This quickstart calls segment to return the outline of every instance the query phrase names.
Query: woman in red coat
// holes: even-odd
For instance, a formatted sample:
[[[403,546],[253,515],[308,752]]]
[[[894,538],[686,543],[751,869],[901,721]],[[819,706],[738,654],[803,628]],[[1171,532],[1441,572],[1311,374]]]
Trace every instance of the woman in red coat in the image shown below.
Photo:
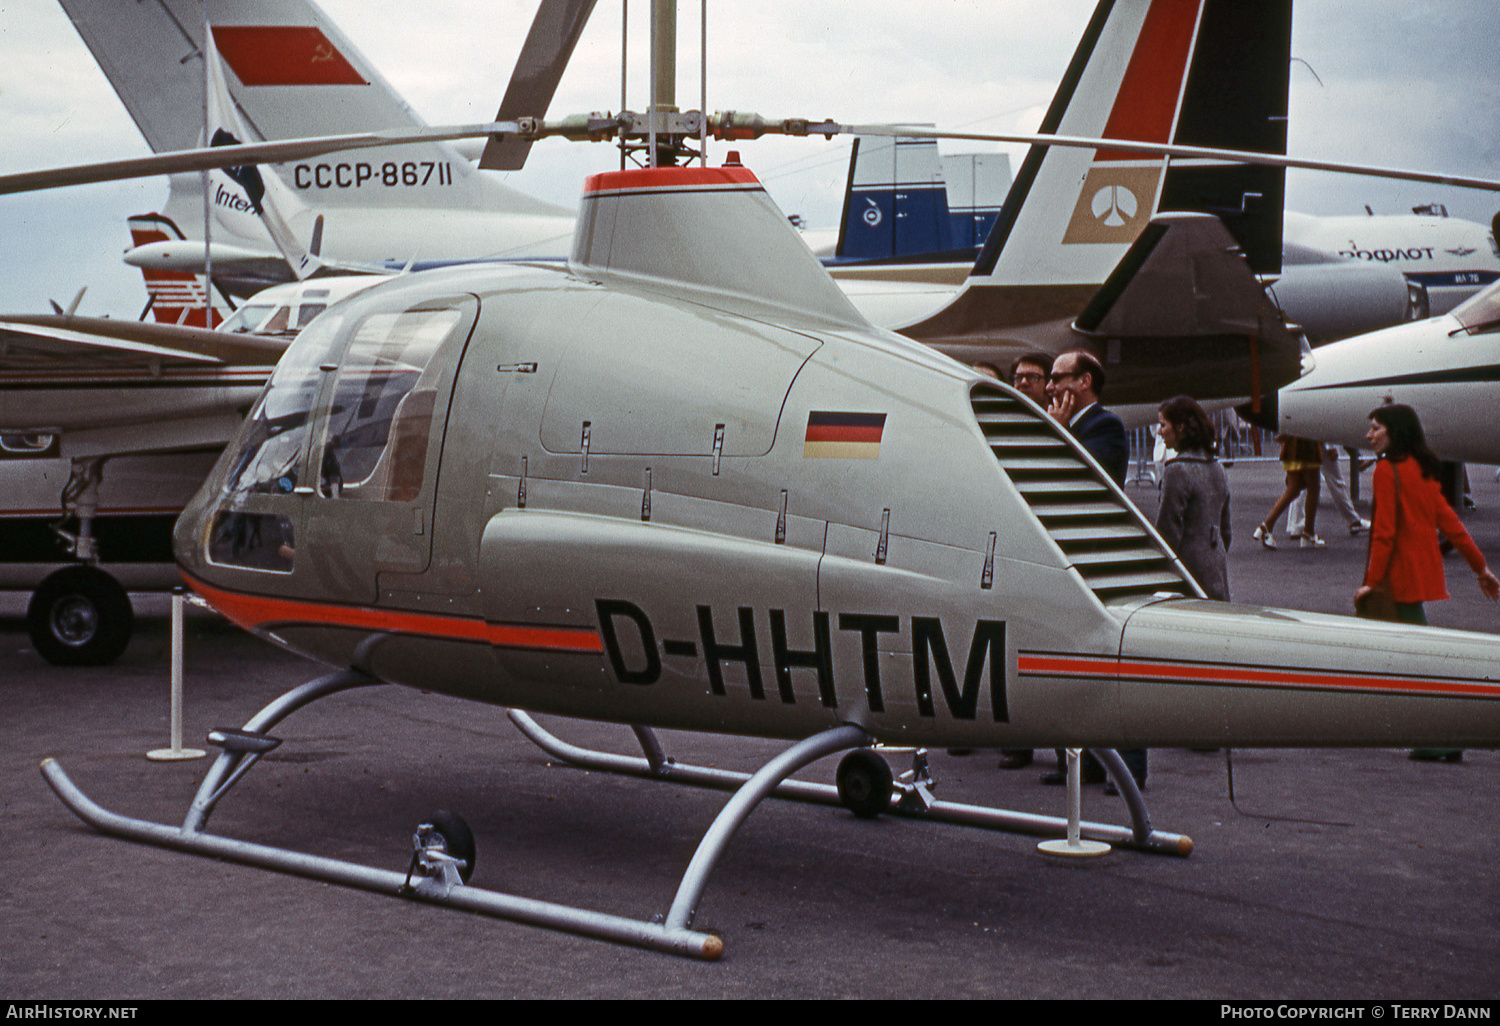
[[[1481,591],[1492,600],[1500,599],[1500,580],[1488,569],[1485,559],[1441,493],[1439,481],[1440,462],[1427,445],[1417,414],[1409,406],[1394,404],[1371,410],[1367,441],[1380,458],[1374,472],[1369,558],[1363,583],[1354,596],[1357,603],[1388,577],[1399,622],[1426,625],[1423,602],[1448,599],[1437,534],[1439,530],[1463,556],[1477,575]],[[1450,749],[1417,749],[1412,758],[1459,760],[1462,752]]]

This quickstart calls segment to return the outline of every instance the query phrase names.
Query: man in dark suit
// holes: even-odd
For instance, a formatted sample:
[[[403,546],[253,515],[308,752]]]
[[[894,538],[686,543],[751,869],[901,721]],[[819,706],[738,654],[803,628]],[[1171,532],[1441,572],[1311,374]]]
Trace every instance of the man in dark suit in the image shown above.
[[[1105,385],[1105,372],[1099,361],[1087,351],[1070,351],[1060,355],[1054,360],[1047,386],[1047,395],[1051,401],[1047,411],[1072,434],[1116,482],[1123,487],[1129,459],[1129,445],[1125,429],[1120,419],[1099,404]]]
[[[1085,351],[1069,351],[1056,357],[1047,383],[1048,413],[1069,431],[1117,484],[1123,487],[1129,461],[1129,444],[1126,431],[1120,419],[1099,404],[1105,385],[1105,372],[1097,358]],[[1120,754],[1139,787],[1144,788],[1147,771],[1147,758],[1145,749],[1124,749]],[[1103,766],[1086,754],[1081,770],[1083,783],[1096,783],[1105,781]],[[1067,783],[1063,752],[1058,750],[1059,769],[1042,777],[1042,783],[1058,785]]]

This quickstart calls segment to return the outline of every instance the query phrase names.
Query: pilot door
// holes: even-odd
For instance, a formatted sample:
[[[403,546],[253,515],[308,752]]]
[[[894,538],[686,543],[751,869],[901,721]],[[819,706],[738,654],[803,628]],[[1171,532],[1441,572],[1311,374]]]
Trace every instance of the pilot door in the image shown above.
[[[320,398],[320,415],[314,427],[308,467],[305,537],[297,568],[326,594],[345,600],[376,602],[379,572],[417,573],[426,569],[431,555],[432,519],[441,452],[456,375],[478,312],[478,299],[469,295],[412,303],[399,293],[386,305],[359,304],[359,316],[344,329],[345,344],[331,353]]]

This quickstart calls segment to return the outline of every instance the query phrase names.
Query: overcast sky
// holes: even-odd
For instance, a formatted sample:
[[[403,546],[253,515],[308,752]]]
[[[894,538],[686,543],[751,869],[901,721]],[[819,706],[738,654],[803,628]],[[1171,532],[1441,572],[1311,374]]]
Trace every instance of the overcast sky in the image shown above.
[[[709,9],[708,107],[852,122],[923,121],[966,131],[1034,131],[1094,6],[1093,0],[864,0],[859,2],[717,0]],[[1500,178],[1500,4],[1492,0],[1296,0],[1289,152],[1295,155]],[[536,0],[422,0],[374,5],[365,0],[322,0],[323,8],[422,117],[433,124],[490,120],[494,116]],[[149,150],[61,9],[51,0],[0,0],[0,171],[15,171],[143,154]],[[165,179],[0,198],[0,311],[39,311],[89,285],[80,313],[134,317],[146,301],[139,274],[118,261],[128,241],[124,217],[155,210],[166,200]],[[737,146],[783,208],[819,226],[836,224],[850,143],[819,140],[766,140]],[[1403,213],[1419,202],[1444,201],[1452,214],[1487,223],[1500,206],[1497,195],[1294,171],[1289,178],[1289,208],[1311,213]],[[606,0],[597,9],[550,112],[554,115],[619,108],[620,3]],[[584,174],[617,166],[617,154],[607,147],[551,141],[537,145],[526,170],[509,176],[511,185],[574,206]],[[699,3],[683,0],[679,33],[679,106],[699,106]],[[645,109],[646,2],[631,4],[630,108]],[[1018,164],[1020,148],[943,143],[944,152],[1007,148]],[[721,162],[726,145],[711,143],[710,162]]]

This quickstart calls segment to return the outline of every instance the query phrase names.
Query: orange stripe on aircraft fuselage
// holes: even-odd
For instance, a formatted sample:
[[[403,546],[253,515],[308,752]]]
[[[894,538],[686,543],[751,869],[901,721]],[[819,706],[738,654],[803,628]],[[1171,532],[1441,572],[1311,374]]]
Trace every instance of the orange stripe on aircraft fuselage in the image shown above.
[[[1020,653],[1017,663],[1018,673],[1031,676],[1090,676],[1151,683],[1195,683],[1254,687],[1372,691],[1376,692],[1500,698],[1500,684],[1469,680],[1420,678],[1321,670],[1295,670],[1227,664],[1201,664],[1171,663],[1117,658],[1036,653]]]
[[[248,630],[263,630],[271,626],[301,624],[341,627],[488,643],[496,647],[582,653],[603,653],[603,644],[595,628],[490,622],[476,617],[448,616],[323,603],[222,591],[184,574],[187,583],[213,607],[236,624]]]

